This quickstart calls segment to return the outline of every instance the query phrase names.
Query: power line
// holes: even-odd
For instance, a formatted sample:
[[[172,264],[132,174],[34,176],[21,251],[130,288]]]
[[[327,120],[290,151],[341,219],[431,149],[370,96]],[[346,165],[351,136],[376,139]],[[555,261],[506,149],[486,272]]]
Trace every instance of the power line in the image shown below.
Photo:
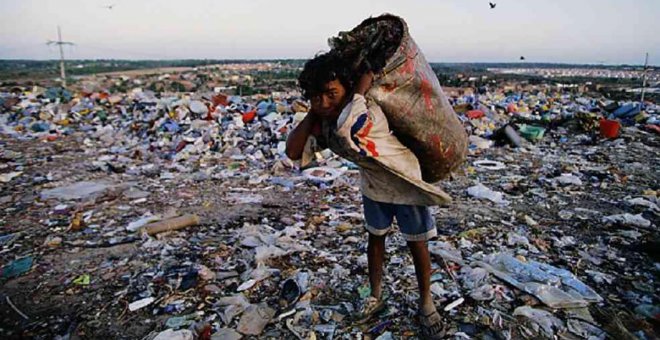
[[[62,87],[64,88],[67,86],[66,81],[66,77],[64,61],[63,45],[74,45],[74,43],[72,42],[62,41],[61,32],[60,26],[58,26],[58,41],[48,41],[47,44],[50,45],[57,45],[59,46],[60,58],[60,70],[62,82]]]

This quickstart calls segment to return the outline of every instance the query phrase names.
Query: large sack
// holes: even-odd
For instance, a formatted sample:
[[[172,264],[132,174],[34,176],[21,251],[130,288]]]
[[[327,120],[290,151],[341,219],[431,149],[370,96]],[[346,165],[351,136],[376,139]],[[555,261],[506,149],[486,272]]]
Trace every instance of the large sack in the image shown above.
[[[376,78],[374,85],[367,94],[367,98],[373,99],[383,110],[394,133],[403,144],[414,152],[421,164],[423,181],[434,183],[447,176],[465,161],[468,143],[467,134],[465,130],[443,92],[436,75],[414,41],[409,35],[408,28],[404,20],[396,16],[386,14],[375,18],[367,19],[352,31],[376,24],[382,20],[390,20],[400,23],[402,32],[401,40],[397,48],[390,57],[386,59],[385,66]]]

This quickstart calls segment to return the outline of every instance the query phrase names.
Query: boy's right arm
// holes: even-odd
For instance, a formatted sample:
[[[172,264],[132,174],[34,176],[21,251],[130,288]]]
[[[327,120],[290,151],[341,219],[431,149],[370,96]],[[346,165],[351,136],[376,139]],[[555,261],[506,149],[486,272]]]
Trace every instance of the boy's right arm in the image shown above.
[[[286,155],[292,160],[297,160],[301,159],[304,149],[306,143],[308,138],[312,132],[314,126],[318,121],[318,116],[311,111],[307,115],[289,135],[287,139],[286,148]]]

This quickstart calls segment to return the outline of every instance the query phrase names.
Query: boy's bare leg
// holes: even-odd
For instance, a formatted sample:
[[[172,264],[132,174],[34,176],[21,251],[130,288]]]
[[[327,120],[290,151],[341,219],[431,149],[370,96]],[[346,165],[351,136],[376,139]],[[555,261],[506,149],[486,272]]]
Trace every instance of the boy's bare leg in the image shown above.
[[[386,235],[378,236],[369,233],[368,244],[368,267],[371,290],[371,295],[377,299],[381,299],[382,287],[382,280],[384,260],[385,244]]]
[[[430,290],[430,284],[431,268],[430,257],[426,241],[408,241],[407,243],[412,255],[416,273],[420,295],[419,309],[424,315],[428,315],[436,310],[433,301]]]

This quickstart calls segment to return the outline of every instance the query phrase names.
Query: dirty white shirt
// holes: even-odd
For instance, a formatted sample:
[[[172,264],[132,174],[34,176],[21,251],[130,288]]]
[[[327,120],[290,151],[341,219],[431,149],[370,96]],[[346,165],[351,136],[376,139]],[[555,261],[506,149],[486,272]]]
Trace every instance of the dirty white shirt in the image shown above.
[[[367,101],[363,95],[355,94],[352,101],[347,104],[338,117],[336,124],[329,122],[322,123],[321,138],[325,139],[326,146],[339,155],[355,163],[360,167],[361,189],[363,195],[377,202],[412,205],[437,205],[451,202],[451,197],[438,188],[423,181],[419,161],[412,151],[403,145],[391,131],[386,117],[379,106],[371,101]]]

